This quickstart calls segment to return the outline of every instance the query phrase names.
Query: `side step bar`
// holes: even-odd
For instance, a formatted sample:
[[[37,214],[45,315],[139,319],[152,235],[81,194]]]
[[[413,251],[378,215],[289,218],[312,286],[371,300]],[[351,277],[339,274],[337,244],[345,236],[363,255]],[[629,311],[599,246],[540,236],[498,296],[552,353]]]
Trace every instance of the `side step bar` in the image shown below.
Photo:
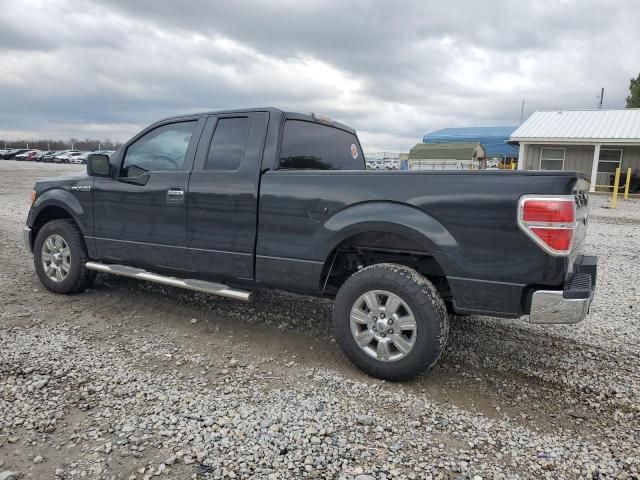
[[[246,301],[250,301],[251,297],[251,292],[233,289],[225,285],[215,283],[196,279],[181,279],[157,274],[138,268],[115,264],[109,265],[90,261],[86,263],[86,268],[100,272],[113,274],[157,283],[201,292],[238,300]]]

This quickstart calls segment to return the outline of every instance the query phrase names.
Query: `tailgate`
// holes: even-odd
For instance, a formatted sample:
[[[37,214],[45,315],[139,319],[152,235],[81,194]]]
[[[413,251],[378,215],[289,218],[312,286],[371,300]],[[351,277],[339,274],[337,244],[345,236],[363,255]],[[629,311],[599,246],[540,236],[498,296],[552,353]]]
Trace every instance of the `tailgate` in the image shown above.
[[[576,205],[576,227],[574,235],[574,239],[573,248],[568,258],[567,278],[572,272],[574,263],[577,257],[583,253],[586,237],[586,233],[588,221],[590,197],[589,196],[589,182],[579,178],[576,182],[572,191]]]

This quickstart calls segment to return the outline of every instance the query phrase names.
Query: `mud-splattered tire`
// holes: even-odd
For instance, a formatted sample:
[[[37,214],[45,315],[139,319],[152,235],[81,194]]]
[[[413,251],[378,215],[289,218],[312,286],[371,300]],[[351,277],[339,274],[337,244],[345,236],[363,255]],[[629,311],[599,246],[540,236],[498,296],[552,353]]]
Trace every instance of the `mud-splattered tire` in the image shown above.
[[[444,302],[434,286],[423,276],[411,268],[395,264],[377,264],[362,269],[354,274],[344,283],[335,299],[333,321],[337,341],[346,355],[355,366],[371,376],[392,381],[399,381],[411,379],[430,369],[439,359],[445,347],[449,331],[448,316]]]
[[[81,292],[90,287],[96,276],[96,272],[86,269],[86,262],[89,260],[83,236],[73,220],[60,219],[51,221],[42,226],[38,232],[34,245],[34,263],[36,272],[42,284],[49,290],[55,293],[66,294]]]

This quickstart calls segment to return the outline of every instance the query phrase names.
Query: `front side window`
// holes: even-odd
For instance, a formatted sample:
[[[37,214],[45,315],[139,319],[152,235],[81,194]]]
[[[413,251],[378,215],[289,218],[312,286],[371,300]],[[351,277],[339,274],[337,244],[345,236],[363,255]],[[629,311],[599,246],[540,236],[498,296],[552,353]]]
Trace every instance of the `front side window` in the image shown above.
[[[196,126],[197,121],[190,121],[164,125],[149,132],[128,147],[125,156],[121,175],[127,177],[136,177],[150,171],[178,171],[182,170],[190,140]]]
[[[205,167],[206,170],[218,170],[233,171],[239,168],[243,158],[249,125],[249,118],[245,117],[238,117],[236,118],[222,118],[218,120],[211,143]]]
[[[540,165],[540,170],[564,170],[565,148],[541,148]]]
[[[365,169],[364,159],[359,144],[355,135],[346,131],[330,126],[305,121],[289,120],[285,122],[280,156],[279,169],[346,170],[361,170]]]

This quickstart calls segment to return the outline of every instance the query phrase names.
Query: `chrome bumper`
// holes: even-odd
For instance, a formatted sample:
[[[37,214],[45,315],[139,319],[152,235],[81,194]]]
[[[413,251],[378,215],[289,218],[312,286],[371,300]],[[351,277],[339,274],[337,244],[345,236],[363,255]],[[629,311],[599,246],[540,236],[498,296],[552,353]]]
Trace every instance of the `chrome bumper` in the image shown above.
[[[532,295],[529,321],[533,323],[546,324],[574,324],[583,320],[588,313],[595,291],[597,272],[597,256],[580,256],[574,264],[574,272],[564,290],[537,290]]]
[[[29,226],[23,228],[23,241],[26,248],[31,252],[33,251],[31,241],[31,234],[32,230]]]
[[[553,291],[539,290],[533,293],[531,305],[531,310],[529,319],[530,323],[547,324],[573,324],[578,323],[585,318],[589,310],[593,295],[587,298],[577,299],[564,298],[564,291]]]

